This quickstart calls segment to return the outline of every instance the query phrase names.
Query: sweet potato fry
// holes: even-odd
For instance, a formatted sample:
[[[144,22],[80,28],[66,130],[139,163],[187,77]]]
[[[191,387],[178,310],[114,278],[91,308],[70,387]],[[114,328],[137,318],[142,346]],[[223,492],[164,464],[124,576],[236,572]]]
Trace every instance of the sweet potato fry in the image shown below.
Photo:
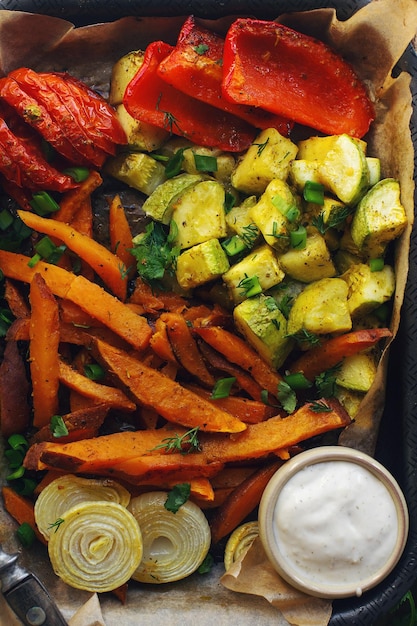
[[[93,218],[91,196],[84,199],[75,215],[71,220],[70,223],[73,228],[79,232],[90,237],[94,236],[93,235]]]
[[[58,413],[59,365],[59,355],[58,351],[60,339],[59,326],[59,313],[58,304],[50,289],[40,274],[35,274],[30,286],[30,296],[31,314],[29,328],[30,343],[29,348],[30,371],[31,375],[33,404],[33,424],[37,428],[47,425],[54,414]]]
[[[268,464],[256,471],[233,490],[222,506],[219,507],[210,522],[212,541],[215,544],[231,532],[258,506],[265,487],[273,475],[283,463],[282,461],[277,461]]]
[[[72,223],[77,213],[84,201],[90,197],[93,192],[102,184],[102,177],[97,171],[92,170],[86,180],[84,181],[76,188],[67,192],[60,201],[60,209],[54,215],[54,219],[67,223]]]
[[[135,287],[129,299],[130,302],[143,305],[146,311],[151,313],[163,310],[173,310],[180,311],[186,308],[187,302],[183,297],[175,293],[153,289],[140,278],[136,278]]]
[[[11,311],[16,318],[28,318],[30,315],[30,309],[28,304],[26,300],[18,286],[12,281],[5,279],[5,291],[4,296],[6,300]]]
[[[129,223],[126,216],[125,211],[120,199],[119,195],[114,196],[109,205],[109,225],[110,245],[111,249],[120,259],[130,277],[134,275],[136,267],[136,262],[135,258],[130,251],[132,247],[132,235]]]
[[[99,472],[129,459],[145,455],[162,443],[165,438],[170,437],[177,433],[181,435],[185,433],[185,429],[178,427],[175,431],[167,428],[151,429],[132,432],[123,432],[100,436],[92,439],[64,444],[57,442],[44,442],[32,445],[29,449],[24,462],[26,469],[44,469],[48,466],[52,469],[60,469],[64,471],[84,473]]]
[[[6,277],[27,283],[30,283],[33,277],[37,273],[41,273],[54,295],[61,297],[65,297],[71,283],[74,279],[74,275],[62,268],[41,261],[34,267],[29,266],[30,257],[17,253],[10,252],[5,250],[0,250],[0,268]]]
[[[70,285],[65,295],[69,299],[78,305],[113,331],[136,349],[141,350],[145,348],[149,343],[152,331],[145,317],[138,315],[129,309],[130,308],[116,298],[110,295],[96,284],[92,283],[81,276],[77,276]]]
[[[257,382],[276,398],[278,385],[282,379],[280,375],[272,370],[256,351],[249,347],[245,341],[236,335],[218,326],[208,326],[204,327],[196,327],[195,332],[212,347],[221,353],[230,361],[238,365],[250,373]]]
[[[167,420],[191,428],[198,427],[202,430],[218,432],[232,432],[236,433],[245,430],[246,425],[238,419],[199,397],[158,371],[147,366],[125,352],[117,349],[101,341],[97,341],[94,350],[97,357],[132,395],[140,405],[151,407]]]
[[[238,396],[229,395],[228,397],[215,399],[211,399],[211,392],[208,390],[193,384],[184,385],[198,395],[202,397],[234,415],[244,422],[248,424],[258,423],[276,415],[276,409],[261,402]]]
[[[275,417],[258,424],[249,425],[243,433],[232,435],[213,433],[200,433],[200,451],[192,454],[166,453],[163,448],[166,440],[176,434],[181,436],[187,431],[178,427],[175,431],[164,428],[153,430],[116,433],[82,441],[65,444],[44,442],[30,447],[24,461],[25,467],[32,470],[49,469],[57,469],[88,474],[107,473],[113,475],[116,469],[127,482],[139,482],[141,477],[159,476],[159,480],[164,480],[173,475],[195,477],[202,476],[209,477],[210,472],[217,473],[223,464],[265,457],[269,454],[284,450],[314,436],[336,429],[342,428],[350,423],[350,417],[337,401],[326,401],[328,409],[319,413],[314,411],[311,404],[306,404],[294,413],[285,418]]]
[[[374,346],[381,339],[391,337],[393,333],[387,328],[375,328],[355,331],[332,338],[324,342],[320,345],[309,350],[302,354],[290,367],[290,372],[302,372],[306,378],[312,381],[319,374],[335,366],[345,358]]]
[[[155,323],[155,329],[150,340],[150,346],[159,357],[165,361],[178,364],[178,362],[173,351],[172,346],[169,340],[168,336],[166,323],[159,316]]]
[[[35,520],[33,503],[29,499],[22,496],[17,493],[11,488],[7,486],[2,486],[2,493],[5,509],[19,524],[28,523],[34,531],[37,539],[46,545],[46,541],[37,528]]]
[[[19,351],[16,341],[7,341],[5,347],[2,362],[0,366],[0,431],[5,438],[15,433],[23,433],[28,426],[31,414],[28,399],[30,391],[29,381],[27,380],[26,371],[23,359]]]
[[[61,299],[59,302],[60,318],[62,322],[79,327],[87,328],[99,326],[103,328],[104,324],[89,314],[78,305],[67,299]]]
[[[18,214],[21,220],[30,228],[34,230],[45,234],[52,238],[57,239],[65,244],[93,269],[115,295],[123,302],[126,298],[127,280],[125,275],[119,258],[102,245],[93,239],[77,231],[67,224],[54,219],[41,217],[32,212],[19,210]]]
[[[68,435],[59,437],[59,443],[67,443],[71,441],[76,441],[91,438],[97,436],[100,428],[110,408],[109,404],[104,403],[93,405],[70,413],[62,416],[63,421],[68,431]],[[36,432],[31,439],[30,443],[38,443],[42,441],[57,441],[50,429],[50,425],[48,424]]]
[[[135,403],[130,400],[120,389],[97,383],[82,375],[60,358],[59,365],[59,379],[61,383],[83,395],[93,400],[98,404],[105,403],[112,407],[127,411],[134,411],[136,407]]]
[[[199,436],[203,454],[211,461],[237,462],[262,457],[269,453],[285,449],[312,437],[329,431],[347,426],[352,420],[338,401],[333,399],[327,399],[317,403],[306,403],[293,413],[284,418],[277,416],[260,423],[248,425],[247,430],[232,439],[214,437],[204,433]]]
[[[199,350],[197,344],[185,319],[181,314],[172,312],[161,313],[160,319],[166,324],[166,330],[174,355],[183,368],[198,379],[204,384],[212,388],[216,381],[214,377],[209,371]]]
[[[262,388],[254,378],[240,367],[229,361],[224,356],[207,344],[202,342],[199,348],[202,353],[211,366],[220,372],[226,373],[228,376],[236,378],[236,384],[240,389],[244,391],[253,399],[260,402],[262,395]]]
[[[29,257],[16,253],[0,250],[0,268],[7,277],[25,282],[30,283],[36,273],[41,273],[54,295],[62,298],[66,298],[79,305],[82,309],[119,335],[134,347],[140,350],[148,345],[152,332],[147,320],[131,311],[126,305],[96,284],[89,281],[82,276],[77,276],[61,268],[41,261],[33,268],[29,267]]]
[[[158,483],[162,481],[169,482],[186,482],[197,479],[206,478],[211,478],[223,468],[223,463],[217,462],[211,463],[201,457],[197,454],[190,454],[185,456],[180,453],[175,453],[171,454],[161,454],[144,456],[131,459],[115,464],[109,471],[109,475],[128,482],[139,483],[145,481]],[[107,474],[106,470],[102,471]]]

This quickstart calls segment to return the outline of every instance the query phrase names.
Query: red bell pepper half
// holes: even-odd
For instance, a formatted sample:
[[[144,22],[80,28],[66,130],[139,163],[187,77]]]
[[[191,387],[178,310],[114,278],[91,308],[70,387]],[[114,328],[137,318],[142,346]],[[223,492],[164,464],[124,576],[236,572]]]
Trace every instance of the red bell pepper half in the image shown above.
[[[222,96],[223,60],[224,39],[219,35],[197,24],[194,17],[190,15],[184,23],[175,46],[171,53],[159,64],[158,73],[161,78],[179,90],[195,98],[243,119],[258,129],[275,128],[283,135],[288,135],[292,125],[289,120],[269,112],[257,106],[249,106],[233,103]]]
[[[173,87],[160,78],[158,71],[158,66],[172,51],[173,47],[163,41],[157,41],[150,44],[146,49],[142,66],[126,88],[124,98],[124,104],[129,114],[133,117],[158,127],[164,128],[172,133],[186,138],[198,145],[216,147],[226,151],[239,152],[249,148],[256,135],[256,129],[237,117],[193,98]]]
[[[360,138],[366,133],[375,116],[374,109],[364,86],[348,63],[321,41],[274,22],[239,17],[231,26],[225,38],[223,61],[223,96],[236,103],[262,107],[279,115],[288,116],[296,122],[327,134],[347,134]]]

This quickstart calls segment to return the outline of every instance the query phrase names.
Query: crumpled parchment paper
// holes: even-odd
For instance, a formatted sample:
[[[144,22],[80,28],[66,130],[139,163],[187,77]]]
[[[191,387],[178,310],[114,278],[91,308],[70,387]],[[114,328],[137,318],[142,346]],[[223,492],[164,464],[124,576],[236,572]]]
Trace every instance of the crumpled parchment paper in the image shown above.
[[[296,29],[324,40],[337,50],[350,62],[367,85],[377,104],[377,118],[368,137],[368,154],[381,159],[383,177],[397,177],[401,183],[402,200],[407,212],[409,223],[395,250],[396,290],[391,328],[394,336],[398,328],[408,267],[409,240],[414,217],[413,147],[409,127],[411,112],[410,76],[404,72],[396,78],[391,75],[391,71],[415,35],[417,22],[417,2],[413,0],[373,0],[345,22],[338,21],[333,10],[324,9],[281,16],[279,20]],[[40,70],[68,70],[106,95],[112,63],[128,51],[145,47],[150,41],[161,39],[174,44],[179,29],[185,18],[124,18],[113,23],[95,25],[76,29],[65,20],[9,11],[0,11],[0,75],[20,66],[28,66]],[[238,564],[220,579],[223,587],[241,594],[261,597],[278,609],[276,623],[303,626],[324,626],[329,623],[332,607],[330,601],[309,597],[289,587],[271,568],[258,539]],[[167,610],[146,621],[146,617],[154,614],[142,602],[144,598],[129,589],[128,606],[112,607],[104,616],[107,626],[136,624],[137,611],[144,606],[140,624],[166,624],[211,623],[209,616],[214,602],[218,625],[245,620],[229,612],[234,603],[223,601],[220,583],[211,577],[206,589],[210,601],[201,595],[199,601],[204,607],[187,607],[188,612],[178,616],[170,608],[170,592],[153,596],[166,603]],[[388,354],[388,346],[383,354],[375,383],[363,402],[356,420],[341,436],[340,443],[373,453],[384,402],[384,391]],[[84,603],[83,597],[71,613],[70,626],[105,625],[96,594]],[[171,587],[176,606],[187,606],[188,588],[186,583]],[[232,18],[225,18],[210,24],[220,32],[224,32]],[[257,614],[257,624],[272,623],[268,616],[263,620],[261,609]],[[243,613],[251,624],[255,616],[249,609]],[[216,598],[222,596],[221,604],[217,607]],[[0,613],[4,614],[0,599]],[[82,607],[74,614],[77,606]]]

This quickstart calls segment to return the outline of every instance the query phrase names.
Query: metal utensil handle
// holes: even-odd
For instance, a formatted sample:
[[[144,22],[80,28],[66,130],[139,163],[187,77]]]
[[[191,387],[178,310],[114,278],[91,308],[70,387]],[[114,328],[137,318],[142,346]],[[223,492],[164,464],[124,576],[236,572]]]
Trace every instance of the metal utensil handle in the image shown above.
[[[32,573],[26,578],[10,589],[4,594],[5,598],[13,610],[25,626],[68,626],[65,620],[52,599],[42,584]]]

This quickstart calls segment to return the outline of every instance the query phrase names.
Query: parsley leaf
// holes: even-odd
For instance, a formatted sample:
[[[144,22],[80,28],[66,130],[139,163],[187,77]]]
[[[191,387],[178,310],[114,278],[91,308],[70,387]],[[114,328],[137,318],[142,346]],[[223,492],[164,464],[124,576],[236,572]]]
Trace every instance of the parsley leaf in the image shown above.
[[[134,246],[131,251],[137,262],[137,267],[138,273],[148,284],[153,285],[163,279],[166,271],[170,271],[174,269],[179,251],[178,247],[172,247],[171,243],[175,235],[176,226],[174,222],[171,222],[171,227],[168,233],[162,224],[155,222],[151,222],[146,228],[144,233],[134,239]]]
[[[66,426],[62,417],[58,415],[54,415],[51,419],[50,424],[50,429],[54,437],[59,438],[68,435],[68,430]]]
[[[292,413],[295,409],[297,404],[297,399],[295,391],[284,381],[280,381],[278,385],[278,392],[277,396],[283,408],[288,414]]]
[[[175,485],[168,494],[164,507],[169,511],[173,513],[177,513],[179,509],[189,498],[191,490],[191,487],[189,483],[183,483]]]

